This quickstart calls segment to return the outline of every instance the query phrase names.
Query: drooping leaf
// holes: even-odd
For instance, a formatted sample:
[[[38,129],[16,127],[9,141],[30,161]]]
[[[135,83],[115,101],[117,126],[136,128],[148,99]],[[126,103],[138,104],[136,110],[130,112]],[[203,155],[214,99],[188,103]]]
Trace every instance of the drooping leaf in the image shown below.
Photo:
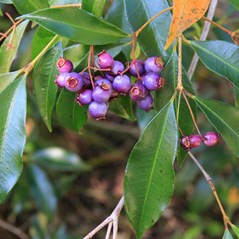
[[[6,86],[8,86],[15,80],[19,73],[19,71],[14,71],[16,72],[11,72],[3,74],[0,74],[0,93],[8,87]]]
[[[49,9],[45,9],[35,12],[31,14],[21,16],[21,18],[25,18],[34,21],[42,26],[55,33],[86,45],[102,45],[118,41],[122,39],[127,37],[127,34],[117,27],[109,23],[102,19],[98,18],[91,14],[83,10],[75,8],[63,8],[65,9],[57,8],[53,8]]]
[[[239,108],[237,108],[231,105],[229,105],[223,102],[212,100],[208,100],[197,97],[192,98],[194,99],[196,103],[205,115],[210,122],[221,135],[227,144],[229,148],[231,148],[237,157],[239,157],[239,126],[238,122],[239,116]]]
[[[239,227],[238,227],[234,225],[233,224],[232,229],[233,231],[236,235],[238,239],[239,239]]]
[[[229,0],[228,2],[231,4],[239,11],[239,1],[237,0]]]
[[[132,151],[129,158],[126,171],[124,187],[125,193],[125,207],[127,215],[137,234],[137,238],[141,238],[143,232],[157,222],[161,214],[169,202],[173,192],[174,184],[174,175],[173,162],[176,155],[177,143],[178,140],[177,127],[174,111],[174,107],[172,102],[170,102],[152,119],[145,129]]]
[[[230,43],[223,41],[215,40],[217,41],[207,41],[203,42],[197,41],[191,41],[190,44],[194,49],[203,63],[207,68],[220,75],[225,77],[230,81],[236,86],[239,87],[239,60],[238,62],[239,56],[239,47],[231,43]]]
[[[171,12],[166,12],[158,17],[145,28],[139,35],[137,39],[144,53],[148,56],[153,56],[155,55],[162,56],[164,61],[167,61],[173,48],[168,49],[168,51],[165,51],[164,48],[166,42],[170,24],[171,18]],[[129,0],[131,1],[124,0],[127,16],[129,22],[131,26],[133,31],[137,30],[145,23],[151,18],[159,12],[169,7],[168,1],[164,0],[159,1],[151,0]]]
[[[62,56],[62,52],[61,45],[57,43],[57,45],[50,49],[45,54],[39,61],[36,65],[33,72],[33,76],[34,90],[39,108],[40,114],[41,114],[46,125],[50,131],[52,131],[51,118],[52,111],[54,107],[56,98],[57,91],[57,87],[54,82],[57,74],[59,74],[58,69],[57,71],[56,63],[60,56]]]
[[[228,229],[224,231],[223,238],[221,239],[233,239],[233,238],[229,230]]]
[[[26,27],[28,23],[28,19],[17,26],[15,30],[6,38],[2,45],[0,49],[0,74],[9,72],[10,70],[11,65],[13,61],[16,56],[17,51],[24,32]],[[13,33],[13,37],[12,35]]]
[[[13,3],[17,10],[20,14],[25,14],[37,11],[38,10],[49,7],[48,1],[46,0],[12,0]]]
[[[81,0],[48,0],[48,1],[51,7],[52,6],[66,5],[71,4],[77,4],[81,3]]]
[[[86,11],[90,12],[96,16],[99,17],[101,17],[103,13],[104,8],[106,1],[107,0],[82,0],[82,9],[86,10]]]
[[[75,100],[76,98],[76,94],[72,92],[66,91],[68,90],[63,89],[58,99],[56,107],[57,117],[61,125],[74,131],[79,132],[83,125],[86,123],[87,119],[87,106],[81,107],[77,104]]]
[[[166,49],[171,45],[175,38],[176,38],[188,28],[193,24],[203,17],[209,6],[210,2],[210,0],[203,0],[199,1],[195,0],[174,0],[173,11],[173,15],[168,36],[167,42],[165,46],[165,50]]]
[[[31,160],[35,163],[39,164],[39,165],[52,170],[59,171],[82,171],[89,170],[89,166],[85,164],[82,160],[77,154],[69,152],[61,148],[53,147],[49,148],[48,148],[41,150],[38,151],[32,155]]]
[[[25,85],[26,81],[26,77],[22,76],[7,87],[0,95],[0,110],[1,114],[0,121],[0,182],[0,202],[2,203],[19,178],[22,171],[22,160],[21,158],[25,144],[26,137],[25,130],[26,108],[26,89]]]

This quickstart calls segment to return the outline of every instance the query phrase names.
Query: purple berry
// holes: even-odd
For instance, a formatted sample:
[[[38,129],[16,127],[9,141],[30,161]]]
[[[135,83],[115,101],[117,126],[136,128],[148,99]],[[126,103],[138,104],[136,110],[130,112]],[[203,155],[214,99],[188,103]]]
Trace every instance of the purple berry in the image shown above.
[[[75,92],[76,92],[82,89],[84,80],[82,76],[79,74],[75,72],[70,72],[72,73],[67,73],[69,74],[66,80],[65,88],[70,91]]]
[[[83,77],[83,84],[84,88],[90,88],[91,86],[91,81],[89,73],[85,72],[83,72],[79,74]]]
[[[148,94],[148,91],[144,85],[140,83],[135,83],[131,88],[130,92],[130,96],[132,100],[136,101],[144,99]]]
[[[121,75],[123,76],[117,75],[119,76],[116,76],[113,82],[113,88],[116,92],[126,94],[131,88],[131,82],[130,78],[126,75]]]
[[[110,68],[110,70],[109,74],[115,76],[119,74],[124,71],[125,68],[123,63],[119,61],[114,61],[114,65]]]
[[[99,85],[95,87],[92,93],[92,97],[94,101],[99,103],[106,102],[108,101],[111,96],[112,92],[112,86],[107,84],[104,84],[104,82],[101,86]]]
[[[207,132],[207,133],[203,135],[204,141],[203,141],[206,146],[210,147],[215,145],[220,142],[220,135],[218,133],[214,132]]]
[[[58,69],[61,73],[67,73],[72,71],[73,69],[73,64],[70,60],[62,58],[63,57],[60,57],[57,62],[56,65]]]
[[[145,87],[149,90],[156,90],[163,87],[164,85],[164,79],[159,75],[153,72],[148,72],[150,73],[145,74],[143,78],[143,83]]]
[[[140,60],[136,60],[132,65],[132,62],[130,63],[131,65],[129,69],[129,73],[133,76],[137,76],[137,71],[139,75],[142,75],[143,74],[145,70],[144,66],[144,62]]]
[[[163,62],[161,58],[162,57],[158,57],[154,56],[153,57],[149,57],[145,62],[144,65],[146,72],[154,72],[158,74],[162,71],[164,63]]]
[[[53,82],[55,83],[60,87],[65,87],[66,81],[68,77],[69,79],[69,73],[62,73],[57,76],[55,81]]]
[[[186,150],[190,150],[191,149],[190,145],[190,141],[189,136],[182,136],[180,140],[180,143],[181,147],[182,147]]]
[[[107,73],[105,73],[105,78],[112,82],[113,82],[113,81],[115,77],[116,76],[113,76]]]
[[[111,88],[112,90],[112,85],[111,81],[110,81],[107,79],[102,77],[102,78],[96,80],[94,84],[96,85],[94,86],[102,86],[102,84],[104,88]]]
[[[113,57],[104,50],[102,52],[98,54],[98,64],[101,69],[105,69],[110,68],[114,65],[114,61]]]
[[[99,75],[98,75],[94,77],[95,81],[103,79],[105,79],[103,76]]]
[[[91,116],[96,119],[98,120],[100,119],[104,119],[107,112],[108,106],[106,103],[101,103],[93,101],[94,102],[90,103],[88,110]]]
[[[137,103],[139,107],[147,112],[153,108],[153,98],[151,94],[148,94],[143,100],[137,101]]]
[[[88,89],[83,89],[83,90],[79,92],[76,98],[76,100],[79,104],[79,105],[83,106],[82,105],[90,104],[92,101],[92,90]]]

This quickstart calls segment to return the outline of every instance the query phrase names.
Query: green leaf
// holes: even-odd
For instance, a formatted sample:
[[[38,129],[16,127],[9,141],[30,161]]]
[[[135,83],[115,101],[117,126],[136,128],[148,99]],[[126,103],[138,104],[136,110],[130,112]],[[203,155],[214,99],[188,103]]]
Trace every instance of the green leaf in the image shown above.
[[[230,81],[236,86],[239,87],[239,60],[238,62],[239,56],[239,47],[231,43],[230,43],[223,41],[215,40],[217,41],[207,41],[203,42],[197,41],[191,41],[190,44],[194,49],[203,63],[207,68],[220,75],[225,77]]]
[[[233,231],[236,235],[238,239],[239,239],[239,227],[238,227],[234,225],[233,224],[232,229]]]
[[[231,148],[236,155],[238,158],[239,156],[239,126],[238,122],[239,116],[239,108],[237,108],[231,105],[229,105],[223,102],[212,100],[208,100],[197,97],[192,98],[194,99],[196,103],[205,115],[210,122],[221,135],[227,144],[229,148]]]
[[[110,104],[109,110],[124,118],[132,121],[136,120],[134,114],[132,107],[132,101],[128,94],[125,96],[119,95],[117,98],[117,99],[112,100]]]
[[[28,23],[28,21],[25,21],[16,27],[16,28],[5,40],[2,45],[0,49],[0,74],[9,72],[10,70],[11,65],[13,61],[16,56],[20,42],[22,38],[23,34]],[[10,47],[11,48],[8,48],[9,44],[11,44]],[[13,37],[12,35],[13,33]]]
[[[1,3],[8,4],[12,4],[12,0],[0,0]]]
[[[147,56],[153,56],[155,55],[162,56],[164,61],[167,61],[170,56],[172,49],[172,47],[166,51],[164,49],[168,34],[171,20],[171,15],[170,10],[155,19],[140,33],[137,39],[142,49]],[[133,31],[137,30],[151,18],[158,13],[164,9],[169,7],[167,0],[156,1],[154,0],[129,0],[131,1],[124,0],[128,20],[131,26]]]
[[[61,125],[74,131],[79,132],[83,125],[86,123],[87,119],[87,107],[85,106],[81,107],[80,105],[75,102],[76,97],[76,93],[70,92],[64,89],[63,89],[58,99],[56,107],[57,116],[59,121]]]
[[[81,3],[81,0],[48,0],[48,1],[51,7],[52,6],[66,5],[71,4],[77,4]]]
[[[83,9],[93,14],[98,17],[101,17],[103,13],[104,8],[106,1],[107,0],[82,0],[82,9]]]
[[[231,234],[228,229],[224,231],[223,238],[221,239],[233,239],[233,238]]]
[[[237,0],[229,0],[230,5],[231,3],[239,12],[239,1]]]
[[[12,0],[13,3],[17,10],[20,14],[25,14],[37,11],[38,10],[49,7],[48,1],[46,0]]]
[[[102,45],[110,43],[117,41],[127,37],[127,34],[117,27],[109,23],[102,19],[98,18],[91,14],[83,10],[75,8],[63,8],[65,9],[57,8],[53,8],[49,9],[45,9],[35,12],[31,14],[21,16],[20,18],[24,18],[32,20],[51,31],[55,33],[86,45]]]
[[[3,74],[0,74],[0,93],[8,87],[16,78],[19,75],[19,71],[14,71],[16,72],[11,72]]]
[[[25,130],[26,108],[26,78],[27,77],[23,76],[16,80],[5,89],[0,95],[0,103],[1,101],[0,110],[1,114],[0,121],[0,182],[0,202],[3,202],[9,192],[13,187],[19,178],[22,171],[22,160],[21,158],[25,144],[26,136]]]
[[[174,185],[174,174],[173,163],[176,153],[178,138],[176,121],[174,111],[174,106],[172,102],[169,102],[151,121],[145,129],[132,151],[129,158],[126,171],[124,187],[125,193],[125,207],[127,215],[137,234],[137,238],[141,238],[143,232],[157,222],[161,214],[166,207],[173,193]]]
[[[60,56],[62,56],[62,51],[61,46],[62,45],[58,44],[46,52],[36,65],[34,69],[33,76],[34,90],[39,108],[41,114],[46,125],[51,132],[52,130],[51,119],[51,115],[54,107],[57,93],[57,87],[54,82],[57,74],[59,73],[56,66],[56,63]]]
[[[239,88],[238,88],[234,86],[233,89],[234,94],[235,102],[236,107],[239,107]]]
[[[49,170],[62,171],[73,171],[71,172],[78,171],[82,171],[89,170],[89,166],[85,164],[82,160],[77,154],[69,152],[61,148],[53,147],[49,148],[48,148],[41,150],[38,151],[32,155],[31,160],[35,163],[40,164],[38,165],[51,169]]]

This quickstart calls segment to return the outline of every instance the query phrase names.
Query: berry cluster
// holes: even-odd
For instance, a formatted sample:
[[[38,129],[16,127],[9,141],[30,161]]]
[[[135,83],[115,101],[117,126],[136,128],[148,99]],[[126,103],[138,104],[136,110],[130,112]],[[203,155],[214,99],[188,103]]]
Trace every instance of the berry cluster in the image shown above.
[[[202,142],[207,146],[210,147],[216,145],[220,140],[220,136],[218,133],[214,132],[207,132],[207,133],[201,136],[200,136],[196,134],[188,136],[182,136],[180,140],[180,144],[184,149],[189,151],[190,150],[193,148],[196,148],[200,146]]]
[[[163,87],[164,81],[160,74],[163,68],[163,63],[160,57],[150,57],[144,62],[138,59],[129,63],[127,70],[123,63],[114,59],[110,54],[103,50],[98,56],[98,64],[99,68],[97,68],[101,75],[91,76],[86,72],[77,73],[72,71],[73,69],[73,65],[71,61],[61,57],[56,64],[60,73],[54,82],[60,87],[65,87],[68,91],[77,92],[76,100],[80,106],[85,105],[89,105],[88,110],[91,116],[97,119],[104,119],[107,112],[108,103],[111,99],[116,98],[118,94],[126,95],[128,93],[133,101],[135,101],[140,108],[148,112],[149,110],[153,108],[153,98],[150,92]],[[137,80],[132,83],[130,76],[134,76]],[[129,76],[125,73],[129,73]]]

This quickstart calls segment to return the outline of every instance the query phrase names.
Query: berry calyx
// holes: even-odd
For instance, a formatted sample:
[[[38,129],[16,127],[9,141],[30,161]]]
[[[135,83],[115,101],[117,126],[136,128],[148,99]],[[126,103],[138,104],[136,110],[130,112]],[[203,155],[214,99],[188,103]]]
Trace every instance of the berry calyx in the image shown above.
[[[107,112],[108,106],[105,102],[101,103],[93,101],[94,102],[90,103],[88,110],[90,114],[93,118],[98,119],[96,120],[104,119]]]
[[[143,79],[143,83],[145,87],[149,90],[156,90],[163,87],[164,85],[164,79],[159,75],[153,72],[150,72],[145,75],[144,75]]]
[[[116,92],[120,93],[125,94],[131,89],[131,82],[130,78],[126,75],[121,75],[123,76],[117,75],[119,76],[116,76],[114,80],[112,86],[113,84],[113,88]]]
[[[75,72],[71,72],[73,73],[68,73],[68,76],[66,80],[65,88],[70,91],[75,92],[76,92],[82,89],[84,81],[83,77],[79,74]]]
[[[154,57],[150,57],[146,60],[144,65],[146,72],[154,72],[158,74],[162,71],[164,63],[163,62],[161,58],[162,57],[152,56]]]
[[[220,135],[218,133],[214,132],[207,132],[207,133],[203,135],[204,140],[203,142],[206,146],[211,147],[215,145],[220,142]]]
[[[57,62],[56,65],[58,69],[61,73],[68,73],[72,71],[73,69],[73,64],[70,60],[66,59],[65,59],[62,57],[60,57]]]
[[[104,50],[102,52],[98,54],[98,64],[101,69],[105,69],[110,68],[114,65],[114,61],[113,57]]]
[[[151,110],[153,107],[153,102],[154,104],[153,98],[151,94],[148,94],[143,100],[137,101],[137,103],[139,107],[147,112]]]
[[[131,99],[135,101],[142,100],[148,95],[148,91],[144,85],[140,83],[137,83],[133,84],[132,88],[131,86],[130,95]]]

